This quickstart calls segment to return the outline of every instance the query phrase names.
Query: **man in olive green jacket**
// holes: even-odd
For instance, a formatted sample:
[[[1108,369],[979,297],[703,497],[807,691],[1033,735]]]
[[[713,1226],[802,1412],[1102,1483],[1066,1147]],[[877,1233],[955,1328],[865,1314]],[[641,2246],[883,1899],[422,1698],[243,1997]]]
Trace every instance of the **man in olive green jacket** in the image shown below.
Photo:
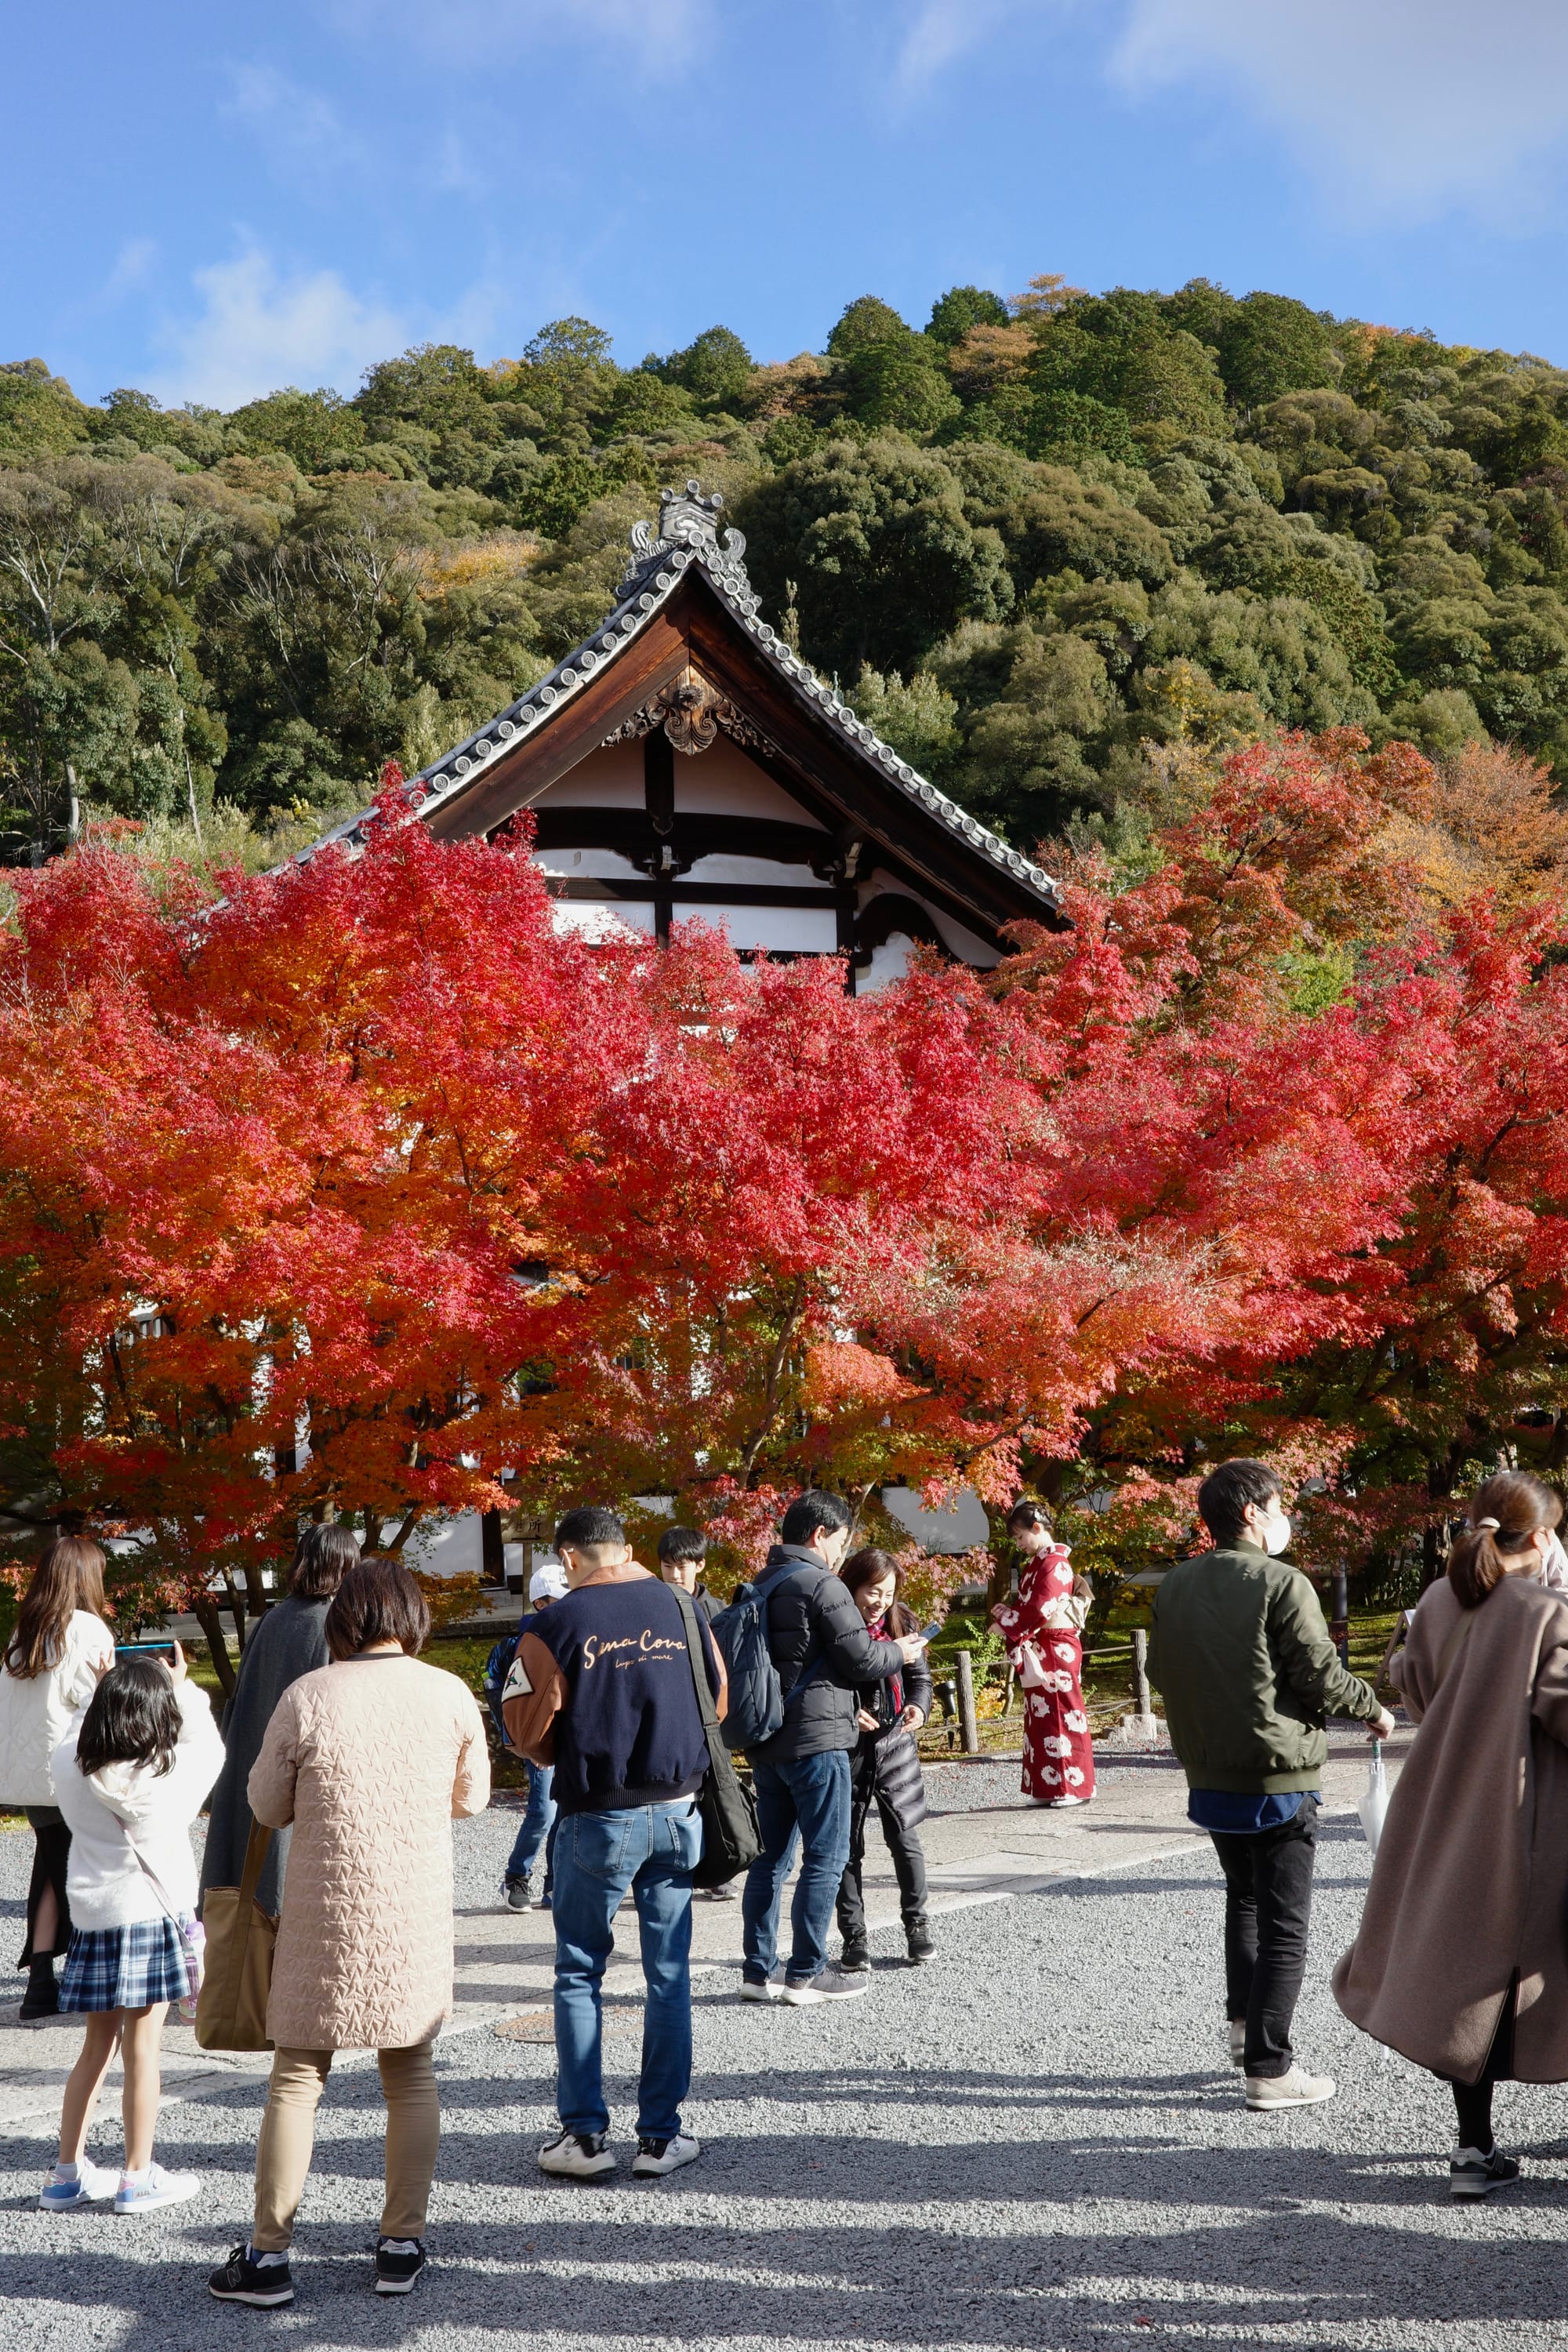
[[[1311,1583],[1280,1558],[1292,1533],[1278,1476],[1263,1463],[1237,1459],[1215,1469],[1199,1489],[1199,1509],[1217,1548],[1169,1570],[1155,1593],[1149,1671],[1164,1696],[1171,1740],[1189,1781],[1189,1819],[1210,1833],[1225,1874],[1226,2007],[1232,2061],[1245,2069],[1247,2105],[1258,2110],[1308,2105],[1334,2095],[1334,2082],[1305,2073],[1295,2063],[1289,2032],[1305,1970],[1320,1783],[1327,1751],[1326,1719],[1331,1714],[1363,1718],[1379,1738],[1394,1727],[1369,1685],[1348,1673],[1338,1657]]]

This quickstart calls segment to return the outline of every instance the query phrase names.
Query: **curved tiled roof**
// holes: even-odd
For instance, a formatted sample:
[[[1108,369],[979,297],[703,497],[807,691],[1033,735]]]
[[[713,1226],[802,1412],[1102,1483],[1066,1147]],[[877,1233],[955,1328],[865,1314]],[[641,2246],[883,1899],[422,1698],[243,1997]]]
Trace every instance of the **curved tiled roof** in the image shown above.
[[[641,632],[693,564],[700,566],[714,591],[792,691],[909,797],[980,855],[1055,908],[1058,893],[1051,877],[960,807],[901,758],[759,616],[759,602],[743,566],[744,539],[731,527],[719,536],[720,494],[704,497],[697,481],[689,481],[684,490],[663,493],[658,534],[641,521],[633,527],[631,556],[614,610],[585,641],[494,719],[406,782],[404,790],[410,807],[426,817],[468,788],[484,770],[533,731]],[[370,810],[345,821],[297,856],[300,863],[331,842],[360,843]]]

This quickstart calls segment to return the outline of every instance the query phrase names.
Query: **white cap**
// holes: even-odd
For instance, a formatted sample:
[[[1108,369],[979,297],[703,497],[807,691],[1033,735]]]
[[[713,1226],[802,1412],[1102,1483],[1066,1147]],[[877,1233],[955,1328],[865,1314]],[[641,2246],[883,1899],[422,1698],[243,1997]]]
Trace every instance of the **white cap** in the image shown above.
[[[570,1589],[565,1570],[555,1559],[540,1564],[532,1570],[528,1587],[528,1597],[532,1601],[563,1598]]]

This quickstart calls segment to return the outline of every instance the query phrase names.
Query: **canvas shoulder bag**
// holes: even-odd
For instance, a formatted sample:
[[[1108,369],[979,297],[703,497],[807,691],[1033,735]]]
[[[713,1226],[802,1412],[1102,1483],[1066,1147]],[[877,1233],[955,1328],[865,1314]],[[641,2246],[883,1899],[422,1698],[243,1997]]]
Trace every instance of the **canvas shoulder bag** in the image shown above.
[[[701,1855],[692,1874],[692,1885],[702,1889],[726,1885],[756,1859],[762,1849],[754,1799],[740,1780],[723,1738],[709,1681],[707,1663],[695,1611],[689,1596],[680,1587],[670,1587],[682,1615],[695,1695],[707,1741],[710,1763],[697,1800],[703,1832]]]
[[[205,1966],[197,2002],[195,2037],[206,2049],[259,2051],[272,2048],[266,2023],[278,1921],[257,1904],[256,1892],[273,1832],[253,1820],[239,1887],[208,1887],[203,1899],[203,1921],[206,1936]]]

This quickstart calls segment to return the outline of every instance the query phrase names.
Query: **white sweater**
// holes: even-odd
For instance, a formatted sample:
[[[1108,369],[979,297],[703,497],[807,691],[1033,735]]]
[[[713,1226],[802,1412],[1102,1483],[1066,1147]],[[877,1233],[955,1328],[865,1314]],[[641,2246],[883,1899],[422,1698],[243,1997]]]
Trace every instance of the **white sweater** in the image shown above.
[[[15,1806],[56,1804],[49,1771],[49,1759],[97,1687],[96,1664],[113,1654],[113,1636],[100,1618],[78,1610],[68,1622],[60,1656],[53,1665],[31,1679],[21,1677],[0,1666],[0,1803]]]
[[[183,1724],[172,1769],[162,1778],[150,1767],[116,1763],[88,1778],[77,1768],[76,1752],[79,1717],[51,1758],[57,1802],[71,1832],[67,1886],[73,1924],[84,1931],[111,1928],[168,1916],[132,1849],[131,1838],[158,1878],[175,1913],[194,1916],[197,1897],[197,1874],[188,1831],[223,1767],[224,1745],[205,1694],[187,1680],[176,1685]]]

